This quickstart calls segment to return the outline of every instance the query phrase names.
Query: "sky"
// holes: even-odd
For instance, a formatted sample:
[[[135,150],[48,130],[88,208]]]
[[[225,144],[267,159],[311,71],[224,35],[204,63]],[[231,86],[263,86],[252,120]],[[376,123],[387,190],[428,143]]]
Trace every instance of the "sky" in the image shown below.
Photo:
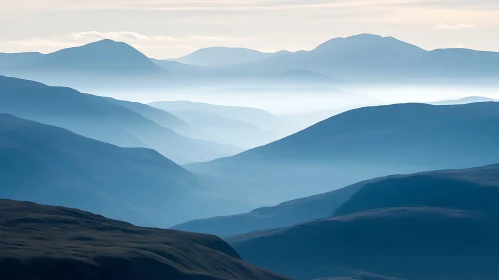
[[[363,33],[369,33],[394,37],[430,50],[439,48],[460,47],[482,50],[499,51],[499,0],[202,0],[0,0],[0,52],[17,52],[36,51],[46,53],[107,38],[127,42],[148,56],[163,59],[183,56],[198,49],[212,46],[245,47],[267,52],[282,50],[309,50],[334,37],[343,37]]]

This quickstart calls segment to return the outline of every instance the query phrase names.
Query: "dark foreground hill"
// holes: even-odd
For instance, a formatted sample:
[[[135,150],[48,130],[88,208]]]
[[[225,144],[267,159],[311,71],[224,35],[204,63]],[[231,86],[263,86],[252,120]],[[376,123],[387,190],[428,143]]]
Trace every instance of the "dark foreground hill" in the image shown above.
[[[337,209],[332,217],[283,228],[252,233],[231,238],[229,242],[250,263],[299,279],[313,279],[323,277],[349,277],[359,272],[371,273],[410,280],[434,280],[496,279],[499,275],[499,241],[497,237],[499,233],[499,164],[474,169],[441,171],[383,178],[366,184],[341,206]]]
[[[0,279],[25,280],[141,280],[145,279],[212,280],[252,279],[271,280],[287,279],[245,263],[229,245],[217,237],[213,236],[187,233],[178,231],[136,227],[126,223],[109,219],[79,210],[39,205],[32,203],[7,200],[0,200]]]
[[[17,118],[0,113],[0,197],[12,199],[33,201],[39,203],[79,208],[141,225],[166,226],[196,218],[208,217],[212,215],[227,214],[237,210],[238,205],[216,197],[192,174],[154,150],[139,148],[122,148],[78,135],[63,129]]]

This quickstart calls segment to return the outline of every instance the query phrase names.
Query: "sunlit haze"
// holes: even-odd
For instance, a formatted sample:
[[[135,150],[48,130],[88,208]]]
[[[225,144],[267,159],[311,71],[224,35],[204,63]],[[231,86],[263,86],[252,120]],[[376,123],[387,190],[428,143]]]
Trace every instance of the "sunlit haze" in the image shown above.
[[[214,46],[243,47],[268,52],[283,50],[293,51],[313,48],[332,37],[343,37],[363,33],[370,33],[394,37],[430,50],[438,48],[465,48],[499,51],[499,2],[495,0],[290,0],[208,0],[204,1],[154,0],[98,0],[77,1],[55,0],[24,0],[12,1],[2,0],[0,12],[0,52],[40,51],[45,53],[106,38],[129,43],[150,57],[159,58],[170,58],[183,56],[200,48]]]

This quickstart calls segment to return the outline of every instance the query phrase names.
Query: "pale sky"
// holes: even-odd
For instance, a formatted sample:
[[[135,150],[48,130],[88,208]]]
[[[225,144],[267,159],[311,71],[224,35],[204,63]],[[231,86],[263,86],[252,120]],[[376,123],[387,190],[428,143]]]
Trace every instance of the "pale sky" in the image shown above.
[[[265,51],[312,49],[319,44],[334,37],[342,37],[363,33],[370,33],[394,37],[427,49],[454,47],[499,51],[499,0],[203,0],[0,0],[0,52],[14,52],[37,51],[45,53],[106,38],[129,43],[150,57],[169,58],[182,56],[200,48],[212,46],[244,47]]]

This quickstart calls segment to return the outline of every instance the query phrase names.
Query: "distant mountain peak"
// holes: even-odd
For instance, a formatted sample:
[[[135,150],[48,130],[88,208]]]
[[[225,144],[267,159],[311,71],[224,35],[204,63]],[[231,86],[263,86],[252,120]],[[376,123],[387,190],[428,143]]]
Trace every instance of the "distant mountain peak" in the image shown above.
[[[145,57],[145,56],[136,49],[127,43],[115,41],[110,39],[104,39],[102,40],[93,42],[83,45],[65,49],[52,53],[53,54],[61,53],[80,50],[85,50],[103,52],[113,52],[119,50],[122,52],[125,51],[139,53]]]
[[[365,33],[346,37],[340,37],[331,39],[318,46],[315,50],[321,51],[322,50],[331,50],[340,51],[342,50],[350,52],[354,49],[363,49],[376,46],[377,47],[390,48],[394,50],[419,51],[425,51],[421,48],[416,46],[397,39],[389,36],[385,37],[379,35]]]
[[[347,39],[360,39],[358,38],[365,39],[380,39],[387,38],[380,35],[367,33],[363,33],[359,34],[346,37],[344,38]]]
[[[161,72],[165,70],[155,64],[147,57],[139,51],[127,43],[115,41],[108,39],[98,41],[80,46],[64,49],[46,55],[45,59],[47,60],[46,64],[50,67],[61,67],[75,69],[84,69],[94,71],[110,71],[113,75],[117,72],[144,73]]]
[[[207,67],[224,66],[239,64],[262,60],[272,54],[246,48],[234,47],[209,47],[200,49],[186,56],[172,60],[187,64]]]
[[[108,38],[104,39],[91,43],[89,44],[97,44],[102,43],[100,44],[109,43],[124,43],[122,42],[115,41],[111,39],[106,39]]]

